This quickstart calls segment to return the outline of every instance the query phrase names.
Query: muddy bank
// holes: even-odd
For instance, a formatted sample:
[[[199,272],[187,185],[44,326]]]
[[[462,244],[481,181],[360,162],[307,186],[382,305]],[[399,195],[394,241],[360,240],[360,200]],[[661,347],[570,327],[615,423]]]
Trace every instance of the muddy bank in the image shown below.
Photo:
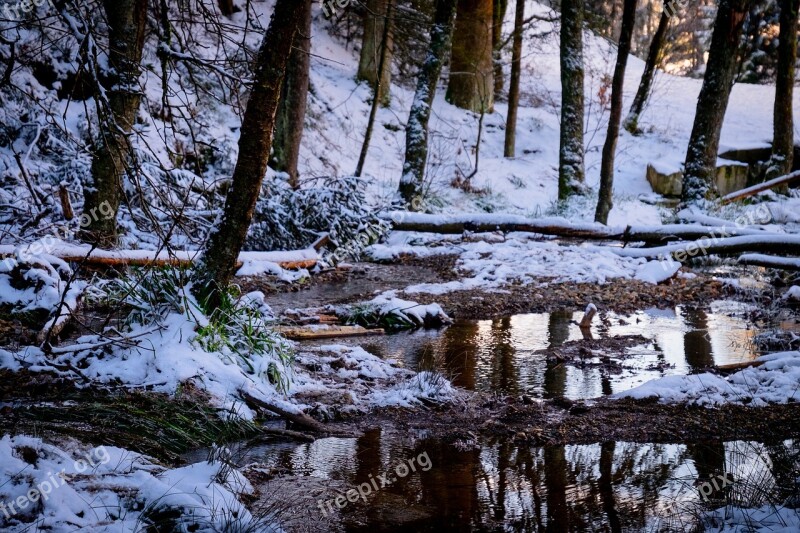
[[[42,438],[57,441],[66,436],[97,445],[113,445],[149,455],[167,463],[180,464],[179,455],[191,449],[253,437],[262,431],[259,425],[245,421],[232,419],[211,406],[205,393],[188,384],[175,396],[152,392],[121,389],[115,390],[95,386],[82,388],[70,380],[45,373],[0,371],[0,427],[8,434],[36,435]]]
[[[676,278],[660,285],[625,279],[612,279],[603,285],[587,283],[550,283],[544,278],[539,284],[506,286],[501,290],[489,291],[478,289],[452,292],[436,295],[422,293],[406,294],[401,291],[411,285],[423,283],[445,283],[459,278],[455,268],[458,257],[442,255],[423,259],[409,258],[389,264],[360,263],[343,270],[334,270],[315,275],[301,284],[286,285],[264,277],[242,278],[239,282],[244,291],[260,290],[267,294],[270,305],[279,312],[289,308],[315,307],[327,304],[352,303],[372,299],[377,291],[398,290],[399,296],[422,303],[440,303],[453,318],[466,319],[493,319],[515,314],[545,312],[557,309],[582,309],[590,302],[595,303],[600,310],[627,313],[648,307],[667,308],[679,305],[702,306],[718,299],[735,295],[736,290],[705,273],[699,273],[691,279]]]
[[[447,442],[467,445],[478,437],[494,437],[531,445],[590,444],[612,441],[663,443],[679,443],[698,440],[782,440],[800,437],[800,404],[792,403],[761,408],[733,405],[711,408],[673,404],[662,404],[648,400],[617,400],[605,399],[587,402],[574,402],[564,399],[535,401],[527,397],[494,397],[476,394],[464,401],[445,406],[436,406],[426,410],[379,410],[368,415],[333,424],[338,429],[361,432],[376,428],[418,433]]]

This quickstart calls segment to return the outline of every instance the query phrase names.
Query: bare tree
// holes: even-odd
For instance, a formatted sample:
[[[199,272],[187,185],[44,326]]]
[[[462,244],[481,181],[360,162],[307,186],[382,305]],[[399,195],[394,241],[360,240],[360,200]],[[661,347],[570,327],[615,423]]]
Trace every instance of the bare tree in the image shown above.
[[[502,50],[504,46],[502,35],[502,28],[505,16],[507,10],[508,0],[493,0],[493,26],[492,30],[493,64],[494,97],[496,101],[501,97],[504,85],[504,77],[502,57]]]
[[[794,146],[793,99],[797,54],[798,13],[800,6],[800,0],[780,0],[780,34],[776,83],[776,93],[774,105],[774,128],[772,154],[767,170],[767,180],[788,174],[792,170]]]
[[[602,155],[600,188],[598,202],[595,217],[595,221],[606,224],[608,220],[608,216],[613,205],[613,187],[616,151],[619,134],[623,108],[624,77],[631,48],[636,15],[637,0],[625,0],[615,69],[612,84],[611,107],[609,118],[608,129]]]
[[[108,67],[102,91],[106,96],[98,95],[99,134],[96,142],[91,171],[93,181],[84,185],[84,212],[89,214],[89,223],[83,233],[83,239],[101,246],[115,246],[118,238],[116,216],[119,209],[123,176],[131,166],[132,148],[129,139],[139,106],[141,94],[139,80],[147,17],[147,0],[105,0],[103,4],[108,24]],[[110,217],[90,215],[99,212],[114,212]]]
[[[449,80],[446,97],[449,102],[461,108],[477,112],[492,110],[494,93],[492,52],[493,0],[458,0],[454,37],[453,38]]]
[[[523,37],[524,13],[525,0],[516,0],[516,6],[515,21],[513,39],[511,73],[508,104],[508,115],[506,123],[506,127],[504,149],[504,157],[515,157],[515,146],[517,119],[520,93],[521,61]]]
[[[691,134],[686,158],[682,191],[682,205],[694,204],[718,195],[715,179],[716,168],[721,130],[736,72],[739,45],[743,27],[752,0],[720,0],[712,37],[703,85],[699,96],[693,129]]]
[[[562,97],[561,116],[559,171],[559,199],[563,200],[581,188],[585,180],[584,145],[584,71],[583,48],[583,30],[584,8],[582,0],[561,0],[561,20],[560,51]]]
[[[659,23],[650,45],[644,71],[634,100],[628,114],[623,123],[623,127],[631,133],[637,133],[639,119],[651,94],[655,73],[662,59],[667,37],[667,32],[671,18],[671,2],[667,1],[664,6],[664,10],[660,18]]]
[[[253,85],[243,118],[239,142],[239,154],[221,217],[205,246],[193,277],[193,293],[208,312],[217,308],[221,302],[222,292],[228,285],[235,272],[238,256],[245,240],[266,171],[273,138],[274,123],[287,63],[289,59],[297,29],[301,23],[304,10],[302,3],[295,0],[277,0],[270,24],[260,47],[255,67]]]
[[[357,79],[368,82],[371,86],[375,86],[380,77],[380,90],[378,98],[382,105],[388,105],[390,97],[391,75],[391,60],[393,53],[392,31],[388,31],[388,41],[384,40],[385,30],[385,25],[393,23],[389,7],[390,0],[366,0],[366,4],[364,20],[364,30],[358,70]],[[381,59],[384,49],[388,55],[388,61],[384,61],[381,67]],[[380,70],[381,76],[377,76]],[[384,41],[387,43],[384,47]]]
[[[420,69],[414,100],[412,104],[406,129],[406,149],[402,175],[399,186],[399,194],[412,211],[420,204],[415,200],[421,196],[428,151],[428,126],[437,85],[445,58],[449,50],[453,31],[457,0],[437,0],[433,21],[430,32],[430,44],[429,51]]]
[[[309,87],[312,7],[312,0],[297,0],[303,8],[301,24],[295,37],[295,43],[287,68],[282,90],[281,100],[276,117],[272,162],[274,169],[289,173],[289,184],[296,189],[299,185],[298,166],[300,148],[305,120]]]
[[[382,77],[376,77],[373,88],[373,100],[363,143],[356,169],[354,175],[359,178],[362,174],[369,148],[374,127],[378,106],[380,102],[379,95],[382,93],[383,81]],[[388,0],[386,15],[387,22],[383,27],[383,36],[381,40],[380,58],[378,66],[378,70],[383,71],[384,67],[390,62],[392,24],[395,2],[395,0]]]

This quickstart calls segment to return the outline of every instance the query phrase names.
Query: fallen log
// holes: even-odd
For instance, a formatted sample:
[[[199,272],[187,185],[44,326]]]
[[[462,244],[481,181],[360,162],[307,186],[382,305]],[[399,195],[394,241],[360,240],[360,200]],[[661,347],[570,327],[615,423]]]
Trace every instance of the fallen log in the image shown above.
[[[337,338],[384,335],[385,331],[382,329],[367,329],[361,326],[343,326],[326,324],[303,327],[278,327],[277,331],[290,340],[308,340]]]
[[[465,232],[524,232],[559,237],[593,240],[620,240],[624,242],[662,243],[680,240],[695,240],[707,237],[731,237],[763,234],[764,230],[737,226],[732,223],[726,226],[708,226],[697,224],[677,224],[658,226],[607,226],[596,223],[572,223],[562,218],[549,218],[531,219],[515,215],[473,214],[457,216],[444,216],[405,212],[391,212],[381,216],[392,222],[394,231],[408,231],[447,234],[461,234]]]
[[[49,244],[45,241],[17,247],[11,245],[0,245],[0,257],[12,257],[18,255],[22,257],[44,254],[56,257],[65,261],[110,267],[121,266],[191,266],[201,253],[194,251],[166,251],[156,252],[144,250],[111,250],[93,249],[89,246],[69,244],[59,241]],[[292,251],[248,252],[240,252],[237,269],[247,262],[268,262],[275,263],[285,269],[313,268],[317,263],[320,256],[316,250],[311,249]]]
[[[595,250],[609,251],[620,256],[638,258],[664,258],[672,257],[680,262],[697,256],[714,255],[733,255],[751,252],[800,255],[800,236],[783,234],[763,234],[756,236],[746,236],[723,238],[707,238],[689,242],[677,243],[660,247],[646,248],[623,248],[596,246]]]
[[[240,390],[243,399],[249,406],[259,408],[273,413],[300,426],[319,433],[329,433],[328,429],[325,425],[306,414],[301,411],[293,412],[255,397],[245,391]]]
[[[722,365],[718,365],[714,368],[722,373],[728,372],[732,372],[749,368],[755,368],[760,366],[764,364],[764,361],[757,360],[748,361]]]
[[[737,259],[740,264],[777,269],[796,271],[800,271],[800,257],[780,257],[762,254],[744,254]]]
[[[772,180],[733,192],[720,198],[719,202],[724,205],[753,196],[761,192],[783,185],[788,185],[796,181],[800,180],[800,171],[796,171],[787,175],[776,178]]]

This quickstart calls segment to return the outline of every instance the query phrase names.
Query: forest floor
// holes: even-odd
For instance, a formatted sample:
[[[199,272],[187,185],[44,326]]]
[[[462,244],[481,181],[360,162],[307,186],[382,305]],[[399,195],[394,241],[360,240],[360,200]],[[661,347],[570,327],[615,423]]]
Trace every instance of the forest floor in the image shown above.
[[[800,403],[762,407],[727,405],[716,408],[642,400],[605,398],[575,401],[564,398],[542,399],[481,391],[460,391],[452,404],[429,404],[416,409],[376,408],[367,413],[341,414],[329,424],[333,432],[359,433],[377,426],[424,429],[448,442],[480,435],[502,436],[535,444],[588,443],[611,439],[638,442],[677,442],[698,438],[742,439],[767,435],[786,439],[800,435]],[[46,374],[6,372],[0,394],[5,403],[0,412],[0,425],[16,433],[59,433],[77,437],[101,432],[111,443],[168,460],[175,460],[179,453],[223,437],[237,441],[257,434],[252,426],[220,423],[204,405],[208,400],[201,391],[185,389],[176,397],[144,391],[82,389],[75,383]],[[659,285],[621,278],[602,283],[547,283],[509,286],[497,291],[474,289],[436,295],[414,294],[416,301],[439,303],[451,317],[464,320],[490,320],[519,314],[571,310],[578,313],[591,302],[604,312],[631,313],[645,308],[704,307],[721,298],[735,298],[740,291],[709,273],[699,272],[694,276],[679,277]],[[455,278],[455,256],[441,255],[422,259],[407,257],[392,263],[361,263],[311,276],[304,283],[285,284],[265,275],[238,280],[244,291],[262,290],[277,314],[287,309],[362,302],[385,290],[399,290],[413,283],[447,282]],[[552,363],[583,367],[594,365],[614,373],[628,348],[646,341],[640,335],[623,335],[569,341],[559,347],[543,351]],[[6,321],[5,336],[19,340],[36,335],[17,322],[12,328]],[[584,362],[584,354],[603,352],[600,362]],[[181,413],[178,423],[174,422],[174,414]]]

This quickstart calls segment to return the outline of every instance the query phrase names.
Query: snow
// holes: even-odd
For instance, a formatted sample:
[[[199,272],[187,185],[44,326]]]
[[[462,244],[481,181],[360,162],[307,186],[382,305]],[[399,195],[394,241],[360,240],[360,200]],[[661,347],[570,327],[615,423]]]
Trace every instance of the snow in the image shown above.
[[[51,325],[55,320],[60,320],[77,307],[77,302],[89,284],[83,280],[70,280],[74,273],[67,263],[55,257],[45,254],[34,256],[23,254],[16,254],[0,261],[0,307],[5,307],[15,314],[22,314],[38,311],[43,311],[50,315],[54,314],[64,301],[58,317],[53,317],[47,326]]]
[[[800,286],[794,285],[787,290],[781,299],[793,301],[800,302]]]
[[[440,254],[459,254],[456,267],[461,279],[443,283],[426,283],[409,286],[403,291],[409,295],[418,293],[443,294],[454,291],[475,289],[496,290],[515,284],[575,282],[573,283],[605,283],[612,279],[638,279],[651,283],[659,283],[673,276],[679,267],[680,263],[649,262],[642,258],[621,257],[614,248],[593,247],[585,245],[561,245],[555,242],[531,240],[532,234],[509,234],[500,242],[453,242],[449,239],[434,235],[394,232],[385,244],[374,245],[367,249],[370,257],[384,259],[406,255],[425,257]]]
[[[405,322],[419,325],[423,325],[432,320],[441,323],[447,323],[452,322],[439,304],[429,304],[425,305],[412,301],[400,299],[395,296],[396,291],[388,291],[367,302],[367,305],[378,307],[378,312],[381,316],[392,315],[397,315]]]
[[[761,366],[744,369],[725,377],[707,373],[684,376],[670,376],[653,380],[631,390],[615,395],[616,398],[632,398],[636,399],[657,398],[664,403],[677,403],[682,402],[705,406],[717,406],[729,403],[761,407],[771,404],[782,404],[800,401],[800,352],[781,352],[760,357]]]
[[[37,437],[4,435],[0,441],[0,527],[7,532],[39,531],[46,530],[55,533],[66,533],[78,530],[113,533],[138,531],[147,521],[147,514],[162,510],[177,509],[180,530],[204,532],[225,530],[235,525],[256,525],[256,521],[239,498],[253,492],[252,486],[237,470],[228,468],[222,461],[196,463],[181,468],[167,469],[142,454],[111,446],[89,447],[69,441],[57,445],[47,443]],[[267,521],[263,521],[260,531],[274,531]]]
[[[637,269],[634,279],[653,284],[659,284],[675,276],[681,267],[681,264],[676,262],[669,263],[660,261],[649,261]]]

